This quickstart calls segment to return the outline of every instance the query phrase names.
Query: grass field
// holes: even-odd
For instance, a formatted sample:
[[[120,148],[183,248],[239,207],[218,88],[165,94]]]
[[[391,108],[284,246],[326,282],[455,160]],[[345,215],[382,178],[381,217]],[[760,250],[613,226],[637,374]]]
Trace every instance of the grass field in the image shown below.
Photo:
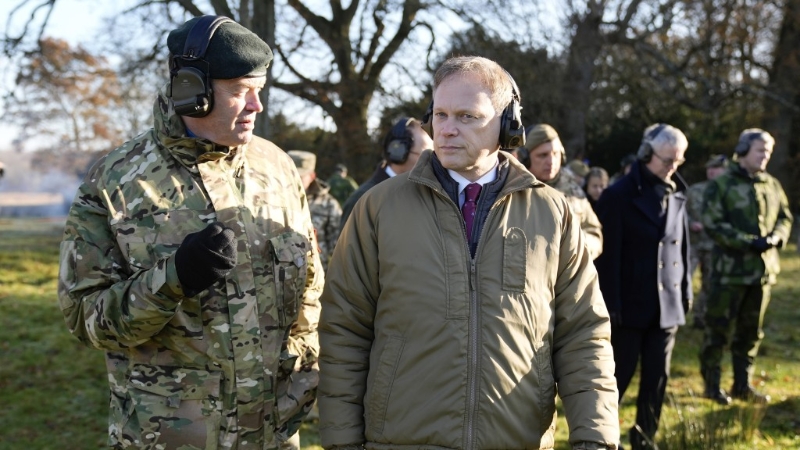
[[[61,223],[44,220],[0,219],[0,450],[65,449],[103,449],[106,438],[107,389],[102,352],[82,347],[66,330],[56,300],[57,257]],[[767,315],[764,340],[757,363],[758,380],[762,390],[772,396],[772,401],[767,407],[755,407],[739,402],[727,407],[719,407],[700,397],[702,382],[698,373],[697,352],[703,335],[689,326],[680,330],[673,360],[672,375],[668,389],[669,403],[664,409],[658,444],[661,449],[800,449],[800,298],[800,258],[792,245],[782,255],[782,271]],[[633,405],[636,388],[633,384],[621,408],[621,427],[625,432],[632,424],[635,413]],[[314,423],[308,423],[301,433],[303,448],[319,449]],[[568,450],[566,422],[559,418],[557,446],[559,450]],[[729,358],[726,358],[723,385],[727,387],[731,382]]]

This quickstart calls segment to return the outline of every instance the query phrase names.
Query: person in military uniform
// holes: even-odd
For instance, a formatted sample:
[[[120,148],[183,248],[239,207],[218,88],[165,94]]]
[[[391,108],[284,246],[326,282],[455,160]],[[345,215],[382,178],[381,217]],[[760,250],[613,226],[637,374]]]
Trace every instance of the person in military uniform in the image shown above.
[[[705,164],[706,172],[706,180],[691,185],[687,191],[687,212],[689,219],[690,241],[691,245],[690,252],[691,264],[690,273],[694,273],[699,265],[701,272],[701,284],[698,295],[693,304],[693,326],[700,329],[704,328],[704,316],[707,298],[711,283],[711,268],[713,263],[711,251],[713,247],[713,242],[705,232],[702,221],[703,195],[709,181],[714,179],[725,171],[729,160],[723,155],[712,155]]]
[[[348,169],[344,164],[340,163],[335,165],[335,171],[327,181],[330,188],[330,193],[339,202],[340,206],[344,205],[346,199],[360,186],[352,177],[348,176]]]
[[[734,151],[733,161],[723,174],[708,183],[705,191],[702,219],[705,231],[714,240],[712,286],[707,299],[706,324],[704,339],[699,355],[701,372],[705,382],[705,396],[721,404],[728,404],[732,399],[720,387],[721,361],[724,348],[730,342],[733,370],[733,385],[730,394],[734,398],[763,403],[769,401],[769,397],[757,391],[751,384],[754,363],[763,334],[762,323],[770,300],[771,289],[780,270],[779,249],[787,244],[793,219],[784,190],[777,179],[765,172],[772,153],[775,139],[767,132],[757,128],[743,130]]]
[[[586,245],[593,260],[601,254],[603,246],[603,238],[601,224],[589,202],[584,191],[562,167],[566,159],[565,150],[555,129],[547,124],[537,124],[528,132],[525,145],[517,149],[517,156],[521,163],[539,180],[561,192],[566,196],[570,206],[575,214],[579,219],[580,225],[586,237]]]
[[[339,235],[339,225],[342,214],[342,209],[334,197],[329,193],[330,189],[326,182],[317,178],[315,170],[316,154],[301,150],[291,150],[287,152],[293,159],[297,167],[307,195],[311,217],[317,236],[323,268],[327,268],[328,262]]]
[[[168,34],[170,81],[155,95],[153,127],[98,160],[83,180],[70,209],[60,250],[59,304],[70,332],[86,345],[104,351],[110,387],[109,443],[110,448],[176,450],[231,448],[242,450],[278,448],[290,440],[314,402],[318,380],[318,323],[323,274],[305,192],[291,158],[273,143],[252,135],[256,117],[263,109],[258,93],[264,88],[272,53],[267,44],[249,30],[226,17],[206,16],[191,19]]]
[[[582,188],[585,188],[586,182],[586,178],[590,171],[590,167],[583,161],[579,159],[574,159],[568,163],[562,169],[565,173],[570,175],[575,183]]]

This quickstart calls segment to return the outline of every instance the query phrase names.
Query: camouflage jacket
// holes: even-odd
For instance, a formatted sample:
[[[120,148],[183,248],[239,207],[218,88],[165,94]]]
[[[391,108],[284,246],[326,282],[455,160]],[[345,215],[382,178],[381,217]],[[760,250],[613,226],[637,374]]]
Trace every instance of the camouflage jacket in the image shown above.
[[[564,176],[565,172],[562,169],[556,177],[546,183],[566,196],[569,205],[580,221],[581,229],[584,233],[586,237],[585,242],[592,259],[596,259],[602,252],[603,246],[602,226],[582,188],[568,176]]]
[[[60,250],[59,303],[70,332],[87,345],[105,351],[110,389],[109,445],[114,448],[204,449],[219,448],[254,449],[276,448],[276,440],[294,433],[313,402],[317,383],[319,297],[324,280],[304,190],[291,158],[273,144],[255,136],[249,145],[236,148],[220,147],[204,139],[189,137],[162,89],[154,104],[154,128],[126,143],[98,161],[83,180],[69,213]],[[186,234],[200,230],[218,219],[237,233],[238,265],[224,278],[194,297],[185,298],[177,276],[173,256]]]
[[[705,190],[709,181],[703,181],[694,184],[689,187],[686,192],[687,200],[687,210],[689,223],[696,222],[702,223],[702,218],[703,198]],[[700,231],[692,231],[690,225],[690,241],[692,250],[709,251],[713,248],[714,242],[707,234],[704,229]]]
[[[338,173],[336,173],[327,180],[330,190],[330,194],[335,198],[336,198],[340,205],[343,205],[347,198],[358,188],[358,184],[350,177],[343,177]]]
[[[787,198],[778,180],[764,172],[751,177],[737,164],[731,164],[724,173],[709,183],[705,191],[702,217],[705,230],[716,244],[713,250],[714,265],[712,276],[721,284],[740,284],[745,285],[774,284],[780,269],[778,248],[773,248],[761,253],[751,248],[751,243],[755,238],[772,234],[778,238],[783,246],[788,242],[793,217],[789,209]]]
[[[329,192],[329,186],[323,181],[318,179],[313,181],[306,192],[308,199],[311,217],[316,233],[319,246],[321,259],[324,267],[326,268],[331,255],[338,238],[340,230],[339,226],[342,214],[342,209],[337,201]]]

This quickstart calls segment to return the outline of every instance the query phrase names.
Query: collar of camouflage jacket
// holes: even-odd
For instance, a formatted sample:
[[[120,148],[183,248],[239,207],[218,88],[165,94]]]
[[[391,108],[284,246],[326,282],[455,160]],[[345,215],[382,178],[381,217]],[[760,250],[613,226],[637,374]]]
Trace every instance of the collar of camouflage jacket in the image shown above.
[[[196,165],[210,161],[216,161],[224,158],[232,161],[234,165],[241,164],[242,158],[236,158],[237,154],[244,153],[244,147],[230,147],[218,145],[204,138],[188,136],[186,128],[180,116],[175,113],[173,105],[167,95],[170,83],[166,83],[160,90],[154,103],[153,113],[154,121],[154,127],[160,141],[179,162],[193,173],[197,173]]]

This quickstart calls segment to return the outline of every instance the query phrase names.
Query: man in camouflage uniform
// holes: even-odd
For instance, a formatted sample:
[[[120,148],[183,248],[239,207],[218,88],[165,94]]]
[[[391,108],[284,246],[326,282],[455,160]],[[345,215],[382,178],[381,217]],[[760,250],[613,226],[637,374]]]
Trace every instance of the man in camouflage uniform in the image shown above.
[[[334,197],[329,193],[330,189],[326,182],[317,178],[315,170],[316,154],[307,151],[297,150],[291,150],[287,153],[292,157],[298,169],[308,200],[311,217],[316,233],[323,267],[327,268],[328,262],[339,235],[339,226],[342,214],[342,209]]]
[[[331,177],[326,181],[329,186],[331,195],[336,198],[340,205],[343,205],[347,199],[359,186],[357,182],[353,178],[348,176],[348,168],[343,164],[340,163],[335,166],[335,171]]]
[[[252,135],[256,115],[264,110],[258,95],[266,83],[266,70],[273,56],[268,46],[252,32],[232,21],[215,22],[215,15],[190,20],[169,34],[167,42],[171,55],[171,81],[155,96],[154,127],[101,158],[86,175],[71,206],[60,251],[59,303],[70,332],[84,344],[105,351],[110,389],[109,447],[120,449],[272,449],[284,444],[295,432],[316,398],[319,298],[324,280],[304,190],[290,156],[270,142]],[[186,69],[189,37],[213,29],[203,60],[211,86],[203,84],[206,77]],[[186,96],[185,88],[198,86],[208,95],[207,102]]]
[[[571,208],[579,219],[581,228],[585,235],[587,248],[593,260],[601,254],[603,246],[602,227],[582,188],[561,168],[566,159],[565,150],[555,129],[547,124],[538,124],[531,129],[527,135],[525,146],[517,149],[517,157],[537,179],[556,189],[565,195]]]
[[[714,240],[712,285],[707,302],[705,338],[699,355],[701,370],[705,383],[705,395],[721,404],[728,404],[732,400],[720,387],[720,368],[723,350],[728,343],[733,329],[731,348],[734,380],[731,396],[748,401],[767,402],[770,397],[757,392],[751,384],[754,362],[763,335],[762,324],[769,301],[771,288],[780,269],[778,249],[785,245],[789,237],[793,218],[790,212],[786,196],[779,181],[765,172],[774,144],[774,137],[760,129],[746,129],[741,135],[734,153],[734,161],[721,176],[709,182],[704,195],[703,224],[708,235]]]
[[[704,230],[702,222],[703,194],[709,182],[724,172],[728,164],[727,158],[723,155],[711,155],[705,166],[707,179],[690,186],[687,191],[687,211],[689,219],[690,240],[691,246],[690,250],[691,264],[690,273],[694,273],[699,264],[701,272],[701,279],[702,283],[698,295],[693,304],[694,328],[704,329],[704,317],[706,305],[706,300],[711,283],[711,270],[713,262],[712,255],[713,241]]]

